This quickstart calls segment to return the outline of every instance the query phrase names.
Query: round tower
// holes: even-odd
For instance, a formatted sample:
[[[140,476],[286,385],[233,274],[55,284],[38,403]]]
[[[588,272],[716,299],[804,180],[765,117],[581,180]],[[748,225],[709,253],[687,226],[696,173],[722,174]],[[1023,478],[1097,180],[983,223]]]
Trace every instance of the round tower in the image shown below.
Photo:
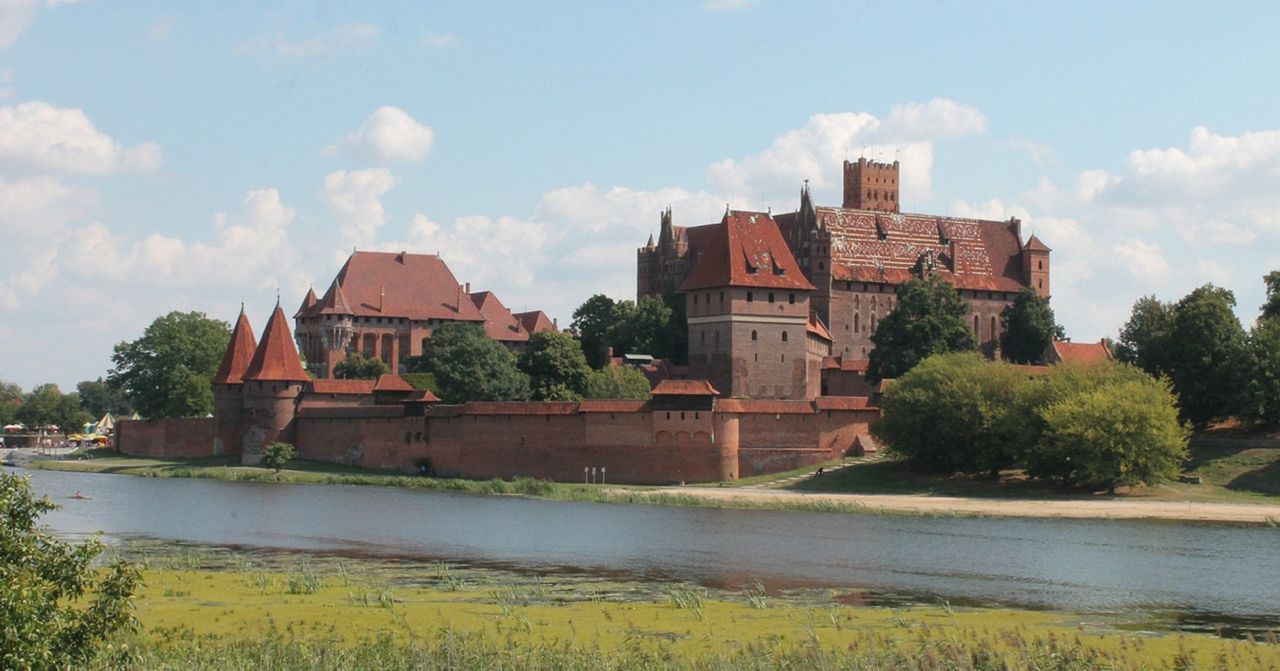
[[[738,480],[739,475],[739,417],[735,414],[726,414],[713,411],[714,423],[714,437],[720,463],[720,481]]]
[[[242,464],[251,465],[260,462],[263,447],[274,442],[295,442],[294,422],[299,398],[309,378],[302,367],[282,310],[278,303],[264,330],[264,334],[243,377],[242,396],[240,456]]]
[[[257,344],[242,304],[240,314],[232,331],[231,338],[218,371],[211,381],[214,400],[214,441],[212,453],[216,456],[228,455],[239,456],[241,448],[243,397],[243,378],[254,355]]]

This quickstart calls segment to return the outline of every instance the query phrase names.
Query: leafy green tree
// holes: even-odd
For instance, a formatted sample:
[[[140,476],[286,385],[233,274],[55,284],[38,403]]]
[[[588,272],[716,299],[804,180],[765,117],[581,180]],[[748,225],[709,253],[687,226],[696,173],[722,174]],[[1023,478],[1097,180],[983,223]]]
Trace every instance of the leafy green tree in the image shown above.
[[[137,340],[116,345],[112,358],[114,367],[108,374],[108,383],[121,388],[138,413],[149,418],[195,416],[205,415],[212,411],[212,396],[210,381],[217,370],[230,338],[230,329],[227,323],[206,317],[203,313],[175,311],[154,320]]]
[[[66,543],[37,525],[37,518],[57,507],[46,498],[33,498],[28,479],[0,472],[0,574],[0,669],[46,670],[83,668],[104,640],[116,632],[132,628],[131,598],[141,577],[137,569],[118,558],[103,570],[91,570],[90,563],[102,551],[102,544],[95,539],[79,546]]]
[[[121,389],[106,382],[102,377],[95,380],[86,380],[77,384],[77,390],[81,406],[87,413],[96,419],[108,413],[121,416],[127,416],[133,414],[133,408]]]
[[[1264,276],[1264,282],[1266,286],[1266,298],[1264,304],[1261,309],[1261,319],[1269,319],[1280,316],[1280,271],[1273,271]]]
[[[1037,448],[1046,461],[1053,461],[1060,465],[1056,474],[1064,485],[1080,484],[1104,487],[1112,491],[1120,485],[1152,484],[1176,477],[1187,456],[1188,428],[1179,424],[1177,407],[1166,381],[1147,378],[1108,384],[1067,397],[1044,408],[1040,413],[1046,424],[1046,430]]]
[[[944,472],[985,472],[995,476],[1002,469],[1014,465],[1018,456],[1025,415],[1018,414],[1016,399],[1028,382],[1026,374],[1009,364],[987,361],[975,351],[930,356],[900,377],[886,392],[881,401],[882,415],[870,430],[890,451],[910,459],[923,469]]]
[[[1000,342],[1003,357],[1010,362],[1022,364],[1042,363],[1046,352],[1053,339],[1065,339],[1065,334],[1061,326],[1057,324],[1048,300],[1039,296],[1034,289],[1025,286],[1017,295],[1014,301],[1003,310],[1001,315],[1002,327]]]
[[[871,339],[875,346],[869,357],[868,381],[874,382],[899,377],[930,355],[977,349],[974,336],[965,319],[970,310],[969,306],[950,285],[935,275],[926,280],[914,279],[902,285],[897,293],[898,307],[881,319]]]
[[[42,427],[48,425],[57,425],[65,433],[80,432],[85,423],[94,419],[81,409],[77,393],[63,394],[57,385],[51,383],[38,386],[26,398],[16,413],[16,419],[31,428]]]
[[[637,304],[627,301],[623,301],[617,305],[620,318],[607,332],[606,337],[607,344],[613,347],[617,354],[635,353],[640,354],[649,354],[660,358],[668,356],[668,349],[672,346],[673,340],[671,333],[673,326],[674,312],[659,296],[646,296]]]
[[[338,379],[375,379],[390,372],[390,368],[382,359],[375,357],[366,359],[358,352],[351,352],[346,359],[334,366],[334,377]]]
[[[580,343],[571,334],[549,331],[544,331],[532,335],[525,350],[518,359],[518,366],[529,378],[533,400],[580,400],[586,391],[587,381],[592,371],[587,363]]]
[[[1118,360],[1134,365],[1152,375],[1168,375],[1170,368],[1170,340],[1175,306],[1158,300],[1153,296],[1144,296],[1134,303],[1130,318],[1122,328],[1114,351]]]
[[[515,356],[501,344],[487,336],[480,326],[459,322],[452,322],[438,327],[426,344],[422,356],[410,360],[410,372],[424,372],[432,374],[438,386],[438,394],[445,403],[460,403],[468,401],[510,401],[527,399],[530,393],[528,377],[517,368]]]
[[[1179,400],[1182,417],[1197,427],[1203,427],[1216,420],[1233,416],[1246,401],[1244,393],[1248,386],[1249,366],[1245,332],[1234,313],[1235,300],[1232,292],[1209,284],[1196,289],[1177,303],[1174,310],[1169,343],[1169,376]]]
[[[1280,426],[1280,319],[1261,319],[1253,328],[1249,337],[1249,346],[1253,368],[1249,389],[1251,400],[1245,413],[1246,418],[1269,426]]]
[[[600,370],[592,372],[587,381],[585,397],[592,399],[613,399],[644,400],[650,398],[650,384],[642,372],[630,366],[606,366]]]
[[[577,334],[588,364],[594,368],[600,368],[604,363],[608,334],[622,318],[622,309],[619,303],[603,294],[594,294],[574,311],[571,329]]]
[[[0,379],[0,425],[12,424],[16,419],[17,412],[22,404],[24,394],[22,389],[19,385]]]
[[[274,442],[264,446],[260,463],[263,467],[272,469],[278,474],[284,467],[295,455],[295,450],[294,446],[286,442]]]

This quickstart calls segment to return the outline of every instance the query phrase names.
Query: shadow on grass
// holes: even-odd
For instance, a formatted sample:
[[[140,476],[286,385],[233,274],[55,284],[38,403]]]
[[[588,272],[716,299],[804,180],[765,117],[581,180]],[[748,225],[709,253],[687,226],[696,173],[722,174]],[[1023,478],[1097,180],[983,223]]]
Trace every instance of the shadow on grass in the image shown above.
[[[1260,493],[1270,495],[1280,495],[1280,455],[1275,455],[1277,459],[1262,467],[1247,471],[1239,475],[1225,485],[1231,490]]]
[[[808,478],[786,488],[797,491],[836,493],[923,495],[992,498],[1085,499],[1114,498],[1110,495],[1083,488],[1065,489],[1055,484],[1029,480],[1019,471],[1004,471],[997,480],[984,475],[940,474],[919,471],[907,460],[884,458],[878,460],[855,464],[838,471]]]

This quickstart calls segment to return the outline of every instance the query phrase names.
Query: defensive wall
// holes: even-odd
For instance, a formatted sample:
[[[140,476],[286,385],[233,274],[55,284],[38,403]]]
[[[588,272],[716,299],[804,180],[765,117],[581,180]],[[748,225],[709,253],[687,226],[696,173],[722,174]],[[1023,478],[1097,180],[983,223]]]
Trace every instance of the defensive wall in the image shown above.
[[[407,402],[370,404],[368,396],[302,393],[289,430],[300,457],[373,469],[419,472],[427,468],[436,475],[480,479],[524,476],[566,482],[583,481],[585,469],[593,468],[609,482],[633,484],[664,484],[729,480],[812,465],[840,457],[851,449],[879,412],[862,398],[820,397],[811,401],[700,399],[690,404],[666,401],[609,401],[440,404]],[[126,454],[162,457],[193,457],[235,453],[216,440],[214,418],[120,422],[118,448]],[[258,452],[243,439],[240,457],[251,463]],[[254,434],[252,417],[245,417],[245,438]]]

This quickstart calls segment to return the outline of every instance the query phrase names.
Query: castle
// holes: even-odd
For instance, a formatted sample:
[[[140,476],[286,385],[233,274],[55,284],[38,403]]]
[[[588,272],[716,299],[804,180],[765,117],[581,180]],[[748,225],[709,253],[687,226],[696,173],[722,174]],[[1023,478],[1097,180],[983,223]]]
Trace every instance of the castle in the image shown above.
[[[278,303],[258,342],[242,309],[213,384],[214,417],[120,422],[117,443],[125,453],[158,456],[228,456],[250,464],[259,461],[264,446],[277,441],[294,443],[303,458],[374,468],[476,478],[527,476],[573,482],[598,472],[610,482],[645,484],[728,480],[811,465],[872,448],[867,427],[879,415],[863,378],[871,333],[893,306],[897,287],[913,277],[942,276],[970,302],[973,332],[989,353],[998,355],[999,313],[1024,286],[1049,294],[1049,249],[1033,236],[1023,242],[1018,219],[1001,222],[899,213],[898,165],[846,161],[842,207],[814,206],[805,186],[798,211],[779,215],[728,209],[720,222],[689,228],[673,226],[671,208],[662,213],[660,235],[638,251],[638,296],[678,292],[685,298],[689,339],[688,378],[659,380],[648,401],[608,400],[442,404],[430,391],[417,390],[397,374],[439,324],[454,321],[482,324],[489,336],[517,351],[538,330],[556,327],[542,312],[513,314],[490,292],[471,293],[434,254],[354,252],[322,298],[309,291],[295,316],[296,343]],[[384,360],[394,372],[374,380],[331,380],[334,366],[353,351]],[[1064,348],[1059,359],[1079,355]]]
[[[893,309],[898,287],[914,277],[939,276],[951,283],[971,307],[971,328],[985,354],[998,357],[1001,312],[1025,286],[1046,298],[1050,295],[1050,249],[1033,235],[1023,241],[1020,220],[990,221],[900,212],[899,165],[861,160],[843,163],[843,202],[839,208],[813,204],[807,184],[801,189],[799,210],[786,214],[728,211],[719,223],[693,227],[674,226],[670,207],[661,214],[658,241],[652,238],[637,252],[637,297],[684,293],[690,319],[690,376],[705,376],[730,395],[781,398],[868,391],[856,379],[865,369],[875,327]],[[788,335],[786,351],[760,359],[762,344],[774,352]],[[822,338],[830,339],[830,352],[814,367]],[[803,344],[795,338],[811,312]],[[736,303],[724,304],[726,290]],[[783,353],[794,365],[783,366]]]

